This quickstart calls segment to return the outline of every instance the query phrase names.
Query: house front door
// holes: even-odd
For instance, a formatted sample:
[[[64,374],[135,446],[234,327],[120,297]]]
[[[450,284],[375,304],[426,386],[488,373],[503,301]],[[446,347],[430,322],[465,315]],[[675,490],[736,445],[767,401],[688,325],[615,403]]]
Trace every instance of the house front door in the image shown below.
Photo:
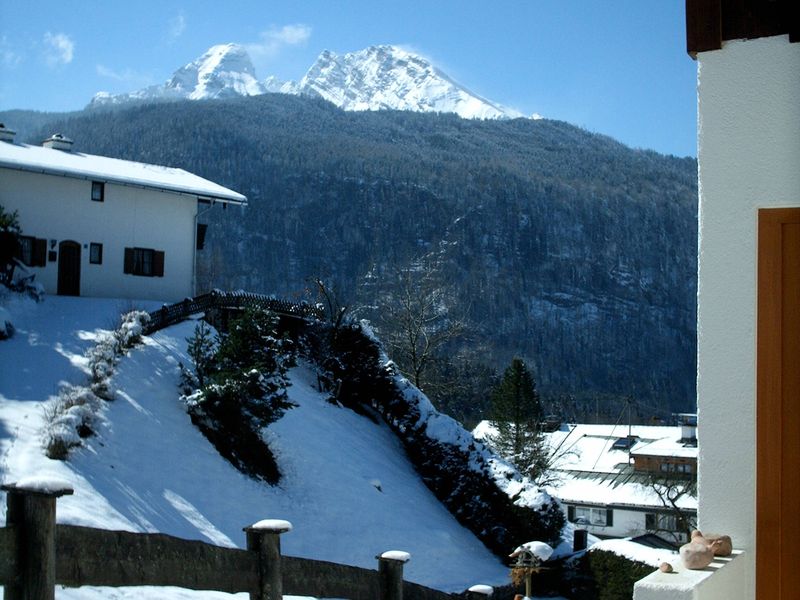
[[[59,244],[58,275],[57,291],[58,295],[80,296],[81,245],[73,241],[63,241]]]
[[[756,432],[757,436],[756,559],[757,599],[784,600],[796,598],[800,587],[800,570],[797,566],[797,544],[800,539],[800,208],[759,210],[758,219],[758,283]]]

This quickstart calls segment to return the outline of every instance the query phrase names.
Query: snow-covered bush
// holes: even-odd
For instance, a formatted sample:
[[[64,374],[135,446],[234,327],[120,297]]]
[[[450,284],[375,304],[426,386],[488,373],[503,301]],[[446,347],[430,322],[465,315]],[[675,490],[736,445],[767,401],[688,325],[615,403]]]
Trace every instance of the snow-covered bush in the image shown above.
[[[4,307],[0,307],[0,340],[5,339],[12,337],[14,331],[14,327],[11,315]]]
[[[42,437],[42,444],[47,456],[52,459],[63,460],[67,458],[68,453],[71,448],[81,445],[81,440],[93,434],[96,427],[97,415],[100,408],[100,399],[86,387],[65,385],[60,391],[57,397],[43,406],[45,426]]]
[[[81,445],[81,440],[94,434],[102,405],[101,400],[113,401],[113,391],[111,387],[110,380],[119,357],[126,351],[141,341],[143,327],[150,319],[148,313],[141,311],[130,311],[122,315],[119,326],[115,330],[100,337],[94,346],[87,351],[89,378],[88,385],[82,386],[65,385],[61,389],[57,397],[45,405],[44,412],[45,427],[42,433],[42,445],[47,456],[52,459],[65,460],[71,449]]]

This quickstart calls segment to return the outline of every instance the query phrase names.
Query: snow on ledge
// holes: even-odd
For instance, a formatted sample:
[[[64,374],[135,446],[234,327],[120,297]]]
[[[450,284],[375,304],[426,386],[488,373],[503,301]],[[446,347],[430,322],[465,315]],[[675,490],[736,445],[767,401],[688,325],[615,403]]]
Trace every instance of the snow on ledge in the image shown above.
[[[381,559],[392,560],[401,562],[405,563],[409,561],[411,557],[410,553],[402,551],[394,550],[383,552],[379,557]]]
[[[31,476],[20,479],[16,482],[2,485],[4,490],[16,490],[41,494],[54,495],[69,495],[74,493],[72,484],[67,480],[54,477],[40,476]]]
[[[293,528],[292,523],[286,520],[274,519],[264,519],[254,524],[247,528],[249,530],[276,533],[282,533],[291,531]]]
[[[674,572],[669,574],[657,571],[636,582],[634,586],[633,600],[694,600],[699,597],[710,600],[730,600],[747,597],[748,579],[752,579],[753,565],[748,554],[735,549],[731,557],[717,557],[706,569],[696,570],[686,569],[679,560],[671,562]]]
[[[466,591],[478,594],[483,595],[488,597],[493,595],[494,591],[493,587],[488,585],[478,584],[471,587]]]

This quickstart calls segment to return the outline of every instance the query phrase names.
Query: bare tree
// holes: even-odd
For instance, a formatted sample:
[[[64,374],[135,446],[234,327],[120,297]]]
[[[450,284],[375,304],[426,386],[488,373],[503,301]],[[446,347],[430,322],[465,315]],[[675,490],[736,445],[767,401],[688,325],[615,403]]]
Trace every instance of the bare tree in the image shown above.
[[[348,311],[348,305],[342,302],[339,295],[334,287],[319,277],[314,277],[309,279],[316,288],[318,303],[322,304],[324,308],[329,321],[337,330],[344,321]]]
[[[426,377],[443,348],[466,330],[464,319],[454,313],[452,308],[455,304],[453,290],[440,282],[428,270],[406,269],[398,273],[396,282],[387,298],[381,305],[380,328],[393,359],[402,373],[421,389],[434,384],[432,379]]]
[[[682,534],[690,538],[692,530],[696,529],[696,517],[679,505],[679,501],[685,497],[696,497],[697,493],[696,479],[690,476],[684,477],[668,474],[662,475],[654,473],[649,476],[647,484],[656,494],[666,510],[667,519],[661,521],[656,514],[656,520],[651,530],[665,535],[673,539],[678,544],[683,543]],[[670,527],[670,521],[674,523],[675,527]]]

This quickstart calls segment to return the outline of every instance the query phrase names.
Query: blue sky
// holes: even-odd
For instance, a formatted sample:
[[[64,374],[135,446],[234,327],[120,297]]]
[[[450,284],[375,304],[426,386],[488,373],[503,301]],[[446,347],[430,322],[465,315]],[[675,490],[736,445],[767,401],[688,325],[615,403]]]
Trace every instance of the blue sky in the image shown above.
[[[386,2],[379,0],[266,0],[192,1],[0,0],[0,110],[19,108],[52,111],[80,110],[97,91],[124,92],[165,81],[173,71],[194,59],[215,43],[236,42],[249,47],[259,78],[299,79],[324,48],[341,54],[376,44],[397,44],[423,54],[454,79],[476,93],[527,114],[538,113],[614,137],[629,145],[681,156],[696,156],[696,65],[685,52],[683,0],[409,0]]]

